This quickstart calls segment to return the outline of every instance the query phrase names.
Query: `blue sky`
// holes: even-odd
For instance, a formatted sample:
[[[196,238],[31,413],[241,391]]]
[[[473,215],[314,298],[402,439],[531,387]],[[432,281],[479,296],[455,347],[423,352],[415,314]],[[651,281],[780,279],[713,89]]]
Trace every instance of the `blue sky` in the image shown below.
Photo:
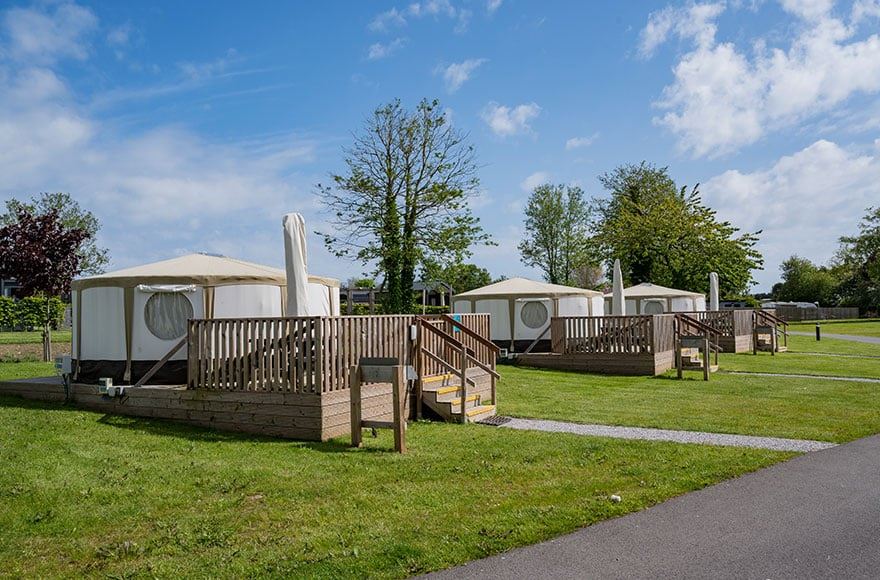
[[[695,2],[529,2],[513,0],[429,0],[416,2],[258,3],[222,2],[77,2],[0,3],[0,200],[45,191],[68,191],[103,220],[102,242],[110,248],[114,267],[123,267],[194,251],[212,251],[274,265],[282,265],[281,215],[291,210],[304,213],[311,229],[321,229],[325,218],[313,186],[341,168],[341,150],[372,108],[396,97],[411,106],[424,97],[440,99],[456,126],[469,133],[481,164],[482,193],[471,204],[499,246],[477,249],[473,260],[498,275],[540,276],[519,263],[516,245],[521,235],[522,206],[530,186],[545,181],[580,184],[590,195],[603,195],[596,177],[620,164],[645,160],[668,167],[679,184],[701,183],[706,202],[744,230],[764,229],[760,247],[768,262],[756,289],[767,289],[778,277],[778,263],[793,252],[821,262],[832,257],[838,236],[853,232],[866,207],[880,203],[880,2],[815,0]],[[365,270],[360,265],[333,258],[314,236],[310,241],[310,271],[346,279]]]

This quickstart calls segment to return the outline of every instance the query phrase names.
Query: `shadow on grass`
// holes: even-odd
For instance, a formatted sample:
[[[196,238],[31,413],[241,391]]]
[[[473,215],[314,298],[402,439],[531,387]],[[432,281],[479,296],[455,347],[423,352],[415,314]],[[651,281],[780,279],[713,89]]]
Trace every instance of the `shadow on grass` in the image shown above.
[[[137,417],[99,412],[69,404],[51,402],[0,395],[0,408],[15,408],[37,410],[90,413],[101,416],[96,422],[115,428],[137,431],[165,437],[183,438],[191,441],[216,443],[231,442],[255,442],[276,445],[286,445],[326,453],[378,453],[393,452],[393,449],[366,447],[356,450],[347,445],[343,437],[324,442],[287,439],[257,434],[218,430],[167,419]]]

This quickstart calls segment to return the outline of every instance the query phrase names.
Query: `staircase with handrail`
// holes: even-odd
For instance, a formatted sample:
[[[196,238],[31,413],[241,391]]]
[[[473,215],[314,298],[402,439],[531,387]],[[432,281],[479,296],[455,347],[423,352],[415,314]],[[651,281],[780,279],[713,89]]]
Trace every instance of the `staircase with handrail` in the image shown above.
[[[764,310],[755,310],[753,321],[753,352],[756,356],[759,350],[768,351],[774,356],[778,352],[784,352],[788,350],[787,340],[789,335],[788,330],[788,323],[784,320]],[[779,345],[779,337],[781,333],[783,340],[783,345]]]
[[[704,380],[709,380],[710,374],[718,370],[718,359],[720,335],[716,329],[686,314],[676,312],[673,326],[675,349],[675,360],[678,379],[682,378],[684,370],[702,370]],[[711,357],[714,352],[714,365],[711,361]]]
[[[483,421],[494,416],[496,412],[497,396],[496,382],[500,377],[496,370],[496,360],[500,350],[496,345],[451,316],[443,315],[439,319],[417,318],[418,335],[417,344],[417,416],[421,417],[425,407],[445,421],[466,423]],[[459,333],[460,339],[453,335]]]

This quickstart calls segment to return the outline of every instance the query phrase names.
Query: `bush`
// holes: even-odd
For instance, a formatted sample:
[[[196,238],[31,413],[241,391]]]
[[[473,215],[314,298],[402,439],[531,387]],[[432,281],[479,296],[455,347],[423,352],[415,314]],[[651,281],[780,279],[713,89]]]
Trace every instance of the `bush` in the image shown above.
[[[29,297],[18,300],[0,296],[0,328],[27,330],[43,328],[46,318],[46,302],[44,297]],[[60,298],[54,297],[49,300],[49,321],[51,328],[57,330],[61,325],[67,305]]]
[[[0,296],[0,329],[5,328],[14,328],[16,325],[17,314],[16,313],[16,302],[11,298],[3,296]]]

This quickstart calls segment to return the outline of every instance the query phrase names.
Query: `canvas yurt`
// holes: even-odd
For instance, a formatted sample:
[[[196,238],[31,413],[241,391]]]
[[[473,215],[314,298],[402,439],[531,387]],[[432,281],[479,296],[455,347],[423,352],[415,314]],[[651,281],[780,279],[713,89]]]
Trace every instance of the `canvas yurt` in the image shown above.
[[[536,338],[543,337],[534,350],[549,350],[550,342],[549,323],[552,316],[603,316],[603,294],[591,290],[533,281],[525,278],[512,278],[456,295],[453,300],[453,313],[490,313],[490,339],[503,348],[507,348],[514,352],[523,352]]]
[[[659,314],[675,312],[693,312],[706,310],[706,299],[704,294],[675,289],[649,283],[643,283],[624,289],[625,305],[625,315]],[[605,294],[605,315],[610,315],[612,308],[612,293]]]
[[[168,353],[185,336],[187,319],[196,318],[276,317],[286,315],[288,282],[285,271],[218,255],[191,254],[172,259],[75,280],[72,285],[73,329],[72,348],[76,380],[86,382],[109,376],[116,383],[135,382]],[[306,314],[314,316],[339,314],[339,281],[309,275],[302,294]],[[155,384],[181,384],[186,381],[186,347],[173,356],[150,381]]]

